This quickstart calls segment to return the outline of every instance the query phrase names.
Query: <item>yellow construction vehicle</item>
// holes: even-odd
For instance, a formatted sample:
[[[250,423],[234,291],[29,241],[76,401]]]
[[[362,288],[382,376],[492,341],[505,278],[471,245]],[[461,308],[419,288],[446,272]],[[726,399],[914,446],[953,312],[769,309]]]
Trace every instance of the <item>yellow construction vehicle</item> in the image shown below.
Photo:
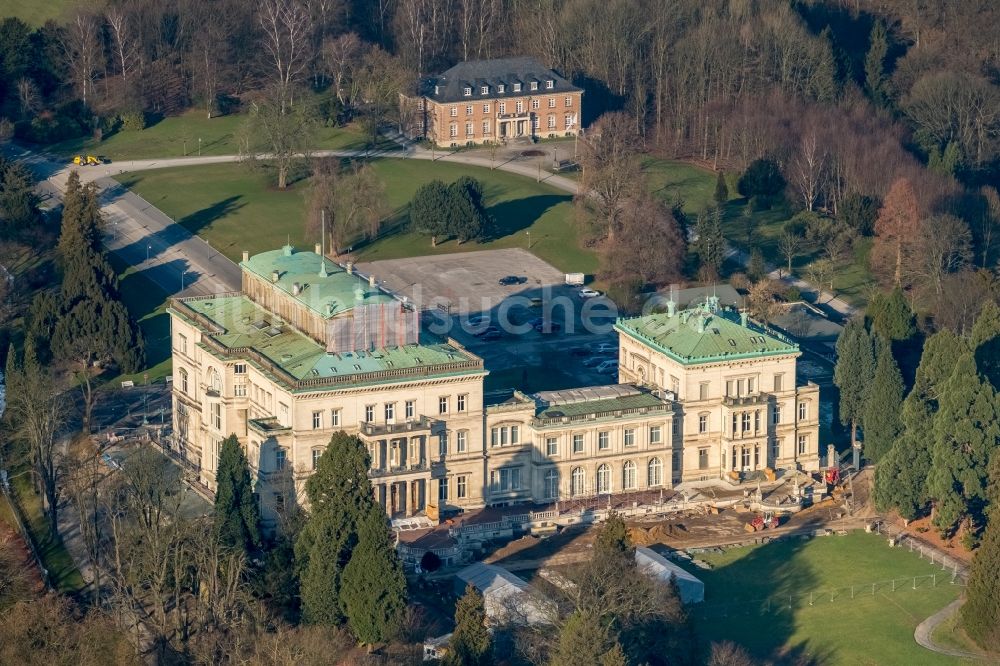
[[[72,161],[74,165],[85,166],[98,165],[102,163],[98,157],[91,155],[76,155]]]

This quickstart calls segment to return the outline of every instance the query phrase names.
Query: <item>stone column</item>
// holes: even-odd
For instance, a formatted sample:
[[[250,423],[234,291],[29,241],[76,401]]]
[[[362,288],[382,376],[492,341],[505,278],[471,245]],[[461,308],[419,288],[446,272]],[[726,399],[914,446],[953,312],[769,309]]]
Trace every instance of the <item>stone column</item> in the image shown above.
[[[401,484],[403,492],[405,505],[405,514],[408,518],[413,515],[413,503],[412,499],[413,491],[413,482],[402,481]]]

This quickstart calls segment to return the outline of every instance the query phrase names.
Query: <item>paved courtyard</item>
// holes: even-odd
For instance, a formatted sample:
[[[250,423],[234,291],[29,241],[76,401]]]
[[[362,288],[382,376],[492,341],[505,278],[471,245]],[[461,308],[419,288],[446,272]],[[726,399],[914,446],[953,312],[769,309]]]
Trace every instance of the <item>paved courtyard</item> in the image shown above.
[[[564,274],[524,249],[501,249],[360,263],[357,269],[366,274],[372,274],[389,289],[405,296],[422,308],[446,307],[453,313],[475,313],[488,311],[498,306],[504,299],[514,295],[521,295],[529,298],[541,295],[542,288],[548,286],[569,294],[571,290],[564,286]],[[499,285],[498,281],[509,274],[528,279],[524,284],[507,286]]]

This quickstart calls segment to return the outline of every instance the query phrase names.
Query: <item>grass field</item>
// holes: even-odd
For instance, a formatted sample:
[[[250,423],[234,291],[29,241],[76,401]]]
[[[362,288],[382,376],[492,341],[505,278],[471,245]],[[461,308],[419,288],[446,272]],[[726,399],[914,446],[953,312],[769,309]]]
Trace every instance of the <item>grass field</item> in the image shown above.
[[[220,116],[208,119],[202,110],[190,110],[179,116],[167,117],[141,131],[119,131],[99,142],[89,138],[71,139],[48,147],[49,151],[69,158],[78,154],[98,154],[118,162],[134,159],[145,159],[190,156],[199,154],[199,138],[201,155],[229,155],[239,153],[235,137],[241,124],[245,121],[245,115],[239,114]],[[323,127],[319,129],[315,148],[320,149],[360,149],[365,147],[365,136],[358,127],[350,125],[346,127]]]
[[[372,164],[385,185],[387,206],[391,211],[385,226],[392,230],[370,245],[355,249],[356,259],[365,261],[432,254],[527,246],[529,231],[532,252],[562,270],[592,273],[598,268],[596,255],[578,245],[570,195],[516,174],[443,162],[394,159],[377,159]],[[305,214],[308,183],[300,181],[284,191],[275,190],[267,173],[251,172],[236,163],[123,174],[118,180],[231,258],[237,259],[244,249],[253,253],[282,246],[287,240],[310,248],[317,239],[305,236]],[[487,205],[498,226],[493,238],[483,243],[448,241],[431,248],[430,238],[399,229],[407,204],[419,186],[436,178],[449,182],[466,173],[480,179],[485,185]]]
[[[42,26],[48,19],[60,19],[65,17],[77,6],[93,7],[93,5],[77,0],[0,0],[0,17],[6,18],[11,17],[19,18],[34,27]]]
[[[145,277],[132,266],[128,266],[113,253],[109,253],[109,259],[119,278],[119,289],[124,303],[132,316],[138,323],[141,329],[145,345],[146,359],[146,368],[134,375],[123,375],[110,380],[111,385],[119,386],[121,381],[132,380],[138,385],[145,383],[144,373],[148,373],[148,382],[160,381],[171,372],[171,361],[169,316],[166,312],[166,303],[168,296],[159,286]]]
[[[698,555],[713,565],[712,571],[693,570],[706,584],[706,602],[691,609],[698,629],[710,641],[730,639],[747,647],[757,659],[774,659],[781,663],[796,663],[799,656],[807,658],[805,663],[867,665],[903,664],[932,666],[963,663],[923,649],[912,638],[916,625],[956,598],[962,589],[951,584],[949,574],[904,549],[890,549],[880,536],[854,531],[845,536],[785,540],[767,545],[729,550],[721,554]],[[890,580],[896,580],[894,592]]]

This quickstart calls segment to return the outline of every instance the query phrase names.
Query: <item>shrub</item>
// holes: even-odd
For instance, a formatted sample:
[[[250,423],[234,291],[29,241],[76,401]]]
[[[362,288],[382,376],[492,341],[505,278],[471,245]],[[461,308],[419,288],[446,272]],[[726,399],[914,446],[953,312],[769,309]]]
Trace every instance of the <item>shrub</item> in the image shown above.
[[[120,114],[121,127],[123,131],[140,131],[146,129],[146,121],[145,114],[140,111],[127,111]]]
[[[794,286],[790,286],[784,291],[783,298],[788,302],[796,302],[802,300],[802,296],[801,292],[798,288]]]
[[[751,163],[740,177],[737,183],[737,190],[744,197],[752,197],[756,196],[768,198],[776,196],[784,190],[786,183],[778,165],[774,160],[763,158]]]

